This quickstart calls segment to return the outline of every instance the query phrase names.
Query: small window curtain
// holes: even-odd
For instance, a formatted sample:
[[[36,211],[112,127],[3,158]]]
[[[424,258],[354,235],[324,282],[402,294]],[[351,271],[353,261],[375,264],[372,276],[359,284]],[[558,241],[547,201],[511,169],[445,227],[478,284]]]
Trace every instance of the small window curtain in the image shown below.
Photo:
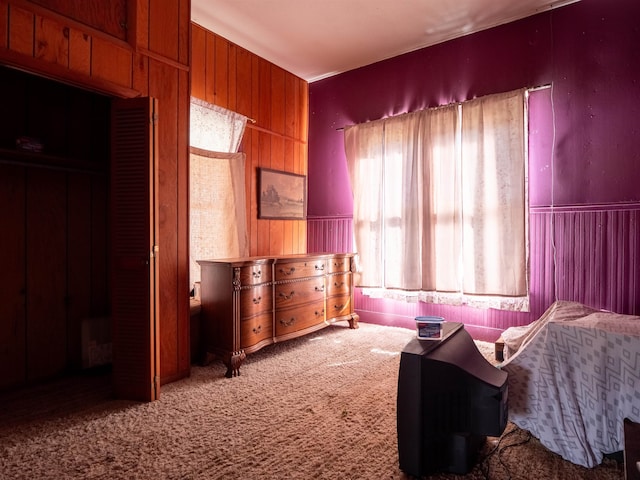
[[[247,117],[192,97],[191,101],[190,122],[190,279],[192,286],[200,280],[200,270],[197,260],[247,256],[249,251],[247,232],[245,178],[245,154],[238,152],[246,124]]]
[[[460,104],[424,110],[345,128],[345,148],[354,198],[354,244],[359,256],[358,285],[392,291],[414,292],[423,300],[460,304],[462,295],[526,296],[526,207],[524,136],[524,90],[485,97]]]

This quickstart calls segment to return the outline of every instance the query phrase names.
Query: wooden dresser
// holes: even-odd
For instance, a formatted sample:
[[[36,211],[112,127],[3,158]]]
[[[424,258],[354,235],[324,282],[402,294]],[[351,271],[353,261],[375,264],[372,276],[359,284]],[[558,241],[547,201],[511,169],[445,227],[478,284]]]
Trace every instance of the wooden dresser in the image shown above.
[[[247,354],[254,352],[269,344],[298,337],[325,327],[337,321],[348,321],[351,328],[358,328],[358,316],[353,309],[353,253],[324,253],[320,254],[304,254],[268,257],[253,257],[217,260],[200,260],[201,272],[201,353],[205,356],[212,354],[221,359],[227,367],[226,376],[231,377],[239,374],[239,369]]]

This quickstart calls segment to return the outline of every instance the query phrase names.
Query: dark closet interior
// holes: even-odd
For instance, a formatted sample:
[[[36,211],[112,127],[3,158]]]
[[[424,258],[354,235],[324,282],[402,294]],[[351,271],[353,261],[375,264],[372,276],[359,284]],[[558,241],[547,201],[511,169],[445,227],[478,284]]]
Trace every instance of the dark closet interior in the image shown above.
[[[100,354],[104,362],[108,355],[100,343],[108,335],[110,307],[109,276],[109,98],[12,69],[0,67],[0,210],[0,391],[82,371],[100,363],[100,358],[88,358]]]

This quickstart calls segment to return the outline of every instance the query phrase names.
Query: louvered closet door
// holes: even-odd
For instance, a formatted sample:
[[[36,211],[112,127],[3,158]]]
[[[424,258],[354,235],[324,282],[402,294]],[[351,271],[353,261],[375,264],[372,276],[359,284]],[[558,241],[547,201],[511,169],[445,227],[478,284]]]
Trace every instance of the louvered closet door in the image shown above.
[[[112,311],[113,333],[113,370],[114,388],[116,397],[144,401],[159,399],[160,389],[159,343],[157,257],[157,140],[156,136],[157,100],[148,97],[114,101],[112,106],[111,185],[112,241]]]

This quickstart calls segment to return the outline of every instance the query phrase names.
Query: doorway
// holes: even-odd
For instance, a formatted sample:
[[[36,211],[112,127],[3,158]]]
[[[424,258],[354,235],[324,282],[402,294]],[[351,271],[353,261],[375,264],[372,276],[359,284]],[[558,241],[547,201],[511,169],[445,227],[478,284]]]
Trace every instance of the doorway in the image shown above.
[[[94,364],[87,364],[87,342],[105,343],[104,331],[101,338],[87,336],[87,325],[110,316],[109,265],[109,120],[110,98],[12,69],[0,67],[0,77],[5,88],[0,93],[3,110],[0,116],[0,233],[0,264],[5,266],[0,272],[0,391],[56,378],[80,374],[94,367],[104,370],[108,363],[108,346],[102,344],[101,359],[94,358]]]

